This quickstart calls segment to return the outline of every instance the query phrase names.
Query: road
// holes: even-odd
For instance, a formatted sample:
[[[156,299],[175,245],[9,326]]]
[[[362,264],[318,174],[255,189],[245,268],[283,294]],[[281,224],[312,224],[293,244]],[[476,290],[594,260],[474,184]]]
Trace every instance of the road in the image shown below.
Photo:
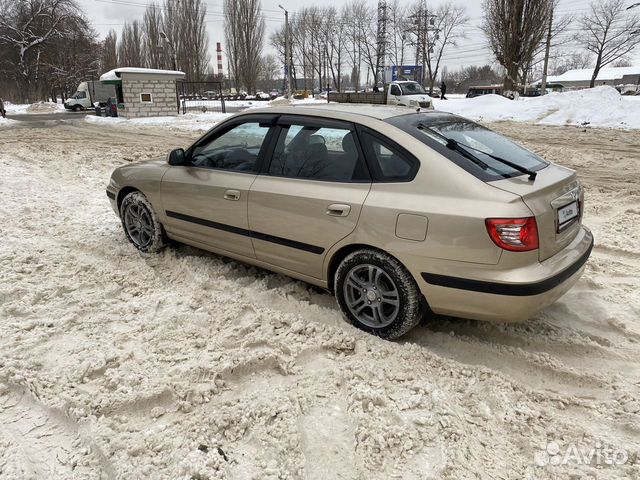
[[[90,114],[94,114],[94,112],[87,111],[75,112],[63,112],[41,113],[17,114],[7,114],[7,119],[31,122],[36,122],[52,120],[63,120],[78,119]]]

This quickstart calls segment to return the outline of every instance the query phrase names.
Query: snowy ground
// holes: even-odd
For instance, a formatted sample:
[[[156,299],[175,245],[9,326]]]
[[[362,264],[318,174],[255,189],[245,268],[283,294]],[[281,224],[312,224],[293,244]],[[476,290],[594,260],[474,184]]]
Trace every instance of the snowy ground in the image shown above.
[[[108,128],[81,120],[32,123],[15,122],[0,130],[0,444],[0,479],[346,479],[640,479],[640,280],[637,273],[640,266],[640,132],[500,123],[493,126],[550,159],[577,169],[586,187],[586,223],[595,231],[596,247],[582,279],[566,296],[525,323],[506,326],[438,317],[395,344],[378,340],[344,323],[332,298],[300,282],[185,246],[174,246],[157,255],[141,256],[128,243],[104,193],[112,168],[125,163],[163,156],[171,147],[188,145],[198,134],[127,122]],[[605,465],[594,456],[590,464],[546,465],[565,455],[574,444],[581,454],[611,446],[626,453],[624,465]]]

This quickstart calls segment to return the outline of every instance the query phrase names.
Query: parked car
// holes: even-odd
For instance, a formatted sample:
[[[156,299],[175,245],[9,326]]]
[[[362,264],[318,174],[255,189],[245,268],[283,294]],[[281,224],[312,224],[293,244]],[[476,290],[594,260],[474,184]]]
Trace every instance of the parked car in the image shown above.
[[[487,85],[485,86],[473,86],[469,88],[466,98],[473,98],[479,96],[491,94],[502,95],[502,85]]]
[[[551,163],[485,127],[458,116],[440,112],[411,112],[403,108],[331,104],[303,107],[276,107],[242,112],[220,123],[187,149],[174,149],[165,159],[125,165],[114,170],[106,192],[114,210],[121,219],[126,237],[141,252],[157,252],[171,239],[291,276],[334,292],[344,316],[357,327],[389,340],[408,332],[428,312],[491,321],[520,321],[562,296],[579,278],[593,246],[592,233],[582,225],[583,189],[574,171]]]
[[[412,81],[394,81],[384,87],[383,91],[378,92],[356,93],[351,93],[329,92],[329,100],[333,102],[349,103],[384,104],[411,107],[416,108],[433,109],[433,104],[432,99],[425,90],[418,82]]]

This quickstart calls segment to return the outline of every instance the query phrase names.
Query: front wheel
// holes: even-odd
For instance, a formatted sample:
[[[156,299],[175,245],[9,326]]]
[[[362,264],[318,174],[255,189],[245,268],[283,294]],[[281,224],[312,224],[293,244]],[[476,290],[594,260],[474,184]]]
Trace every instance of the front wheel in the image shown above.
[[[334,283],[336,296],[340,309],[347,319],[355,326],[374,335],[387,339],[395,339],[405,334],[419,323],[424,313],[424,300],[413,277],[397,259],[383,252],[371,249],[363,249],[350,254],[344,259],[336,270]]]
[[[165,245],[163,228],[152,206],[145,196],[140,191],[135,191],[128,194],[123,200],[120,209],[122,224],[126,235],[128,239],[136,248],[142,252],[147,253],[157,252]]]

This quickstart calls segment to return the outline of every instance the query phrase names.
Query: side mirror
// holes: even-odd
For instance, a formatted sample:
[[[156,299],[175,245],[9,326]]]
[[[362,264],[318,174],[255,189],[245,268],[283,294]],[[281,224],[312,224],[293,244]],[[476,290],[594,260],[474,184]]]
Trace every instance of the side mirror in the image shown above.
[[[176,166],[185,165],[185,152],[183,148],[179,148],[171,151],[168,156],[168,161],[169,165]]]

